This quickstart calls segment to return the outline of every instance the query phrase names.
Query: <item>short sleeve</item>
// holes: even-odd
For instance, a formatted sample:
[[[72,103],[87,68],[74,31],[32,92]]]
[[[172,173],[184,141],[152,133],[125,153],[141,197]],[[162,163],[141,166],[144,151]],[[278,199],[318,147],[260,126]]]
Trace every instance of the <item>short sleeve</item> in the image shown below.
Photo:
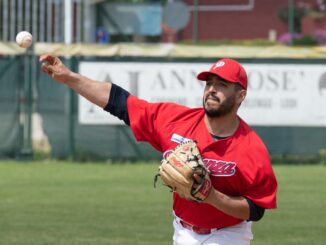
[[[171,136],[175,133],[176,125],[181,126],[183,131],[187,131],[187,128],[191,127],[198,121],[202,114],[203,109],[195,108],[191,108],[171,102],[157,103],[152,103],[138,98],[132,95],[129,95],[127,103],[130,126],[133,133],[137,141],[145,141],[151,144],[156,150],[163,152],[168,144],[171,140]]]
[[[277,207],[276,199],[277,189],[277,183],[276,178],[269,159],[268,155],[263,152],[259,156],[259,158],[251,158],[250,161],[251,161],[250,168],[246,172],[246,177],[248,181],[246,190],[244,196],[251,200],[257,205],[264,208],[268,209],[272,209]]]
[[[151,103],[131,95],[130,95],[127,102],[130,125],[132,131],[137,141],[145,141],[149,143],[156,149],[159,151],[162,151],[162,137],[168,133],[168,126],[173,117],[172,115],[181,110],[179,110],[181,106],[171,103]]]

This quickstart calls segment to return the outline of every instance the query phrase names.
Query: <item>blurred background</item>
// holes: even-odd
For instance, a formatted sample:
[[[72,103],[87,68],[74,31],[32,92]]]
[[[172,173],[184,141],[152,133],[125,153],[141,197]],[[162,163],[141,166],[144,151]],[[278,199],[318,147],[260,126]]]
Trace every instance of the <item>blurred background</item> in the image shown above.
[[[153,188],[153,180],[162,156],[148,144],[136,142],[129,128],[120,121],[82,98],[65,86],[57,83],[41,72],[38,60],[40,54],[51,53],[60,57],[72,70],[99,81],[116,83],[139,97],[153,102],[162,101],[176,102],[191,107],[201,107],[204,83],[196,79],[198,72],[209,69],[213,62],[224,57],[236,59],[243,64],[248,74],[249,81],[247,97],[239,111],[240,116],[252,126],[265,142],[271,155],[278,182],[278,209],[266,212],[263,220],[253,226],[255,236],[253,244],[276,245],[325,244],[326,167],[326,0],[91,0],[0,0],[0,244],[29,245],[134,244],[172,244],[171,193],[164,187]],[[22,30],[31,32],[35,43],[28,49],[22,49],[15,42],[15,35]]]
[[[183,0],[87,0],[0,0],[0,122],[0,154],[1,158],[24,159],[46,158],[86,160],[125,159],[130,160],[160,159],[161,155],[146,144],[136,143],[128,127],[101,110],[96,108],[67,88],[52,81],[41,72],[37,59],[40,54],[51,53],[60,56],[71,69],[98,80],[115,82],[142,98],[154,101],[173,101],[193,107],[200,106],[203,85],[196,81],[196,73],[207,68],[219,58],[228,57],[238,59],[247,69],[250,83],[247,97],[240,114],[263,138],[272,156],[273,161],[290,163],[303,162],[313,163],[326,162],[326,113],[324,107],[326,100],[326,70],[324,66],[326,54],[326,3],[322,0]],[[26,50],[18,47],[15,41],[16,34],[23,30],[32,32],[34,41],[33,46]]]

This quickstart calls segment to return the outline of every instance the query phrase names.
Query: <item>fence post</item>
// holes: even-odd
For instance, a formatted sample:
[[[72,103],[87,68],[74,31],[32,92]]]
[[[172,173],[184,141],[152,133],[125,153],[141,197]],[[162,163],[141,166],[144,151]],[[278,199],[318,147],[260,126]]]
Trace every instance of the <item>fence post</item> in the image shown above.
[[[74,109],[75,105],[74,100],[74,91],[71,89],[69,89],[69,108],[68,112],[69,124],[69,157],[71,160],[75,160],[75,116]]]
[[[22,148],[20,154],[23,159],[28,159],[32,157],[33,150],[32,143],[32,125],[33,103],[33,86],[34,56],[34,45],[27,49],[24,55],[24,99],[23,104],[24,102],[23,115],[23,143]]]
[[[75,108],[75,93],[72,89],[68,88],[67,91],[66,103],[67,119],[67,129],[68,131],[67,138],[68,146],[67,144],[68,158],[71,160],[75,160]],[[73,65],[72,58],[70,57],[66,57],[65,60],[65,64],[67,68],[72,69],[73,69]]]

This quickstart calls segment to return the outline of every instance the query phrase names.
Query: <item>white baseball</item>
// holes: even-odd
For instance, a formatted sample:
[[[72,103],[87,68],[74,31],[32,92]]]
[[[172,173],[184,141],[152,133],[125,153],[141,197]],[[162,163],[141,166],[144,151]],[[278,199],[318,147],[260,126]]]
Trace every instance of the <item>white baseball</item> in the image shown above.
[[[16,36],[16,42],[20,47],[24,48],[28,48],[32,45],[33,39],[32,35],[30,35],[32,34],[26,31],[23,31],[19,32]]]

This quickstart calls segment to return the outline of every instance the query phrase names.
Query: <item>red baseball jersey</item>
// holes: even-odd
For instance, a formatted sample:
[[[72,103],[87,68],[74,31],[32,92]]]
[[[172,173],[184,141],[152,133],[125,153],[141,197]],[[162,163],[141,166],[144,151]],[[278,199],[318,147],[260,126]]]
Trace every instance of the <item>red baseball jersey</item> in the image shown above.
[[[205,164],[210,173],[212,184],[214,188],[223,193],[232,196],[243,196],[248,198],[261,207],[269,209],[276,208],[276,202],[277,182],[270,161],[268,152],[264,144],[257,134],[241,119],[239,127],[233,135],[225,139],[214,141],[204,122],[205,112],[203,108],[190,108],[172,103],[150,103],[133,96],[129,96],[128,101],[128,111],[130,122],[130,126],[137,141],[147,141],[154,147],[165,155],[180,143],[188,139],[195,140],[201,153]],[[177,216],[191,224],[204,228],[221,228],[237,224],[243,221],[228,215],[208,204],[189,201],[180,197],[177,193],[174,193],[174,199],[173,206],[174,212]]]

